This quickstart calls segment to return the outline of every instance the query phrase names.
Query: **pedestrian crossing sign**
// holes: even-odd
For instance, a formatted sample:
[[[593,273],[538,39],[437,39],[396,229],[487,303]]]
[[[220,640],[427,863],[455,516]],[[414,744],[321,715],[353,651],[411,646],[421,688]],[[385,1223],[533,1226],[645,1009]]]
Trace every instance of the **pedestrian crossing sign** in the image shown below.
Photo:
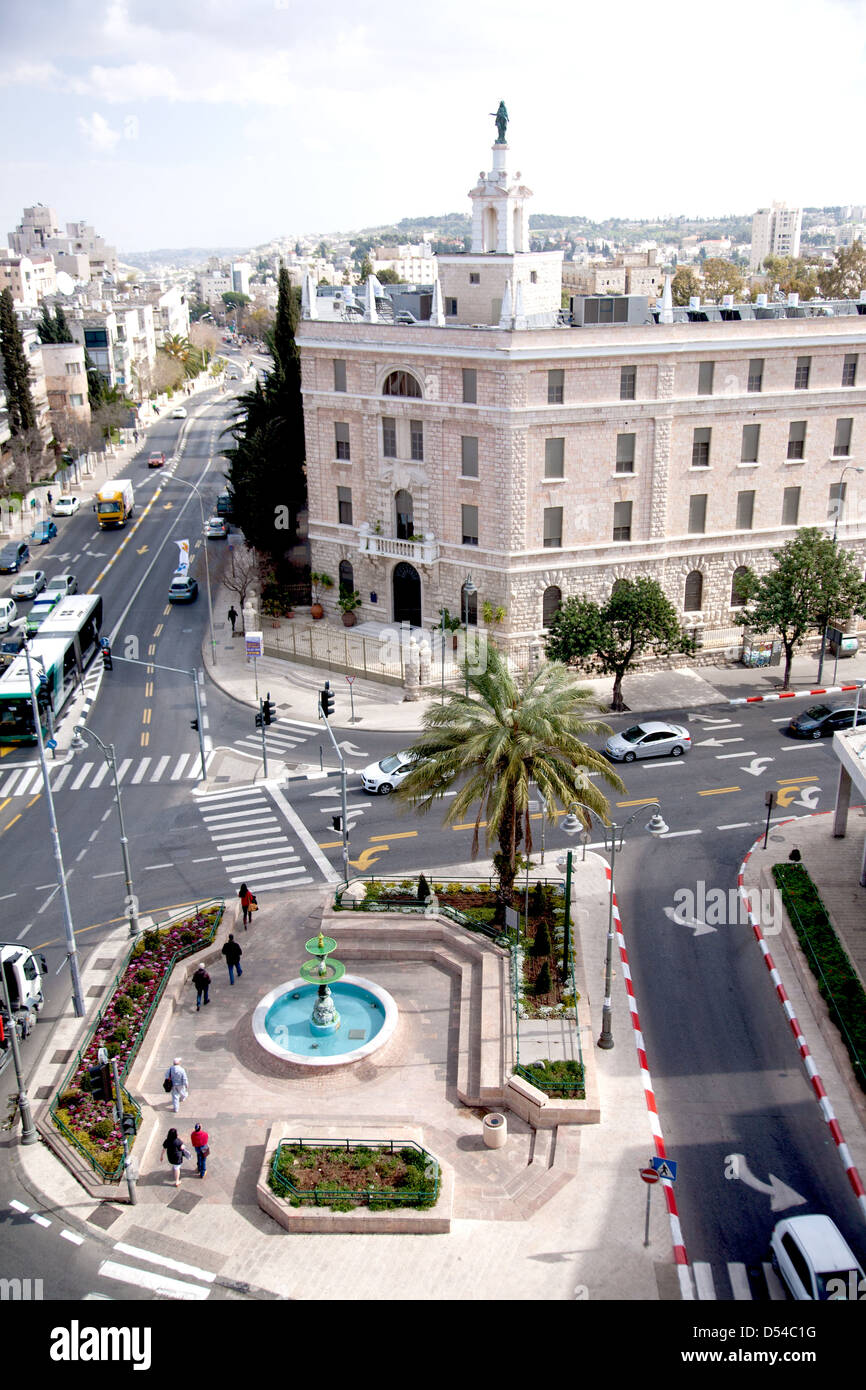
[[[676,1181],[678,1162],[666,1158],[654,1157],[650,1161],[652,1168],[659,1174],[660,1178]]]

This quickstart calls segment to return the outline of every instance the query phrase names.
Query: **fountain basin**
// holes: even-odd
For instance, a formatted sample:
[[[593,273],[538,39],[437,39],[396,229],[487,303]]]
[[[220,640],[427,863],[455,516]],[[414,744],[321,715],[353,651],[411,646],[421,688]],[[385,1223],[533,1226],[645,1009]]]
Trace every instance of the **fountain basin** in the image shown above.
[[[330,987],[340,1018],[340,1026],[336,1031],[324,1034],[313,1030],[309,1024],[319,987],[298,977],[278,985],[261,1000],[253,1013],[252,1026],[257,1042],[270,1054],[285,1061],[308,1067],[333,1067],[351,1064],[368,1056],[386,1043],[394,1032],[398,1017],[397,1006],[391,995],[379,985],[364,977],[348,974]]]

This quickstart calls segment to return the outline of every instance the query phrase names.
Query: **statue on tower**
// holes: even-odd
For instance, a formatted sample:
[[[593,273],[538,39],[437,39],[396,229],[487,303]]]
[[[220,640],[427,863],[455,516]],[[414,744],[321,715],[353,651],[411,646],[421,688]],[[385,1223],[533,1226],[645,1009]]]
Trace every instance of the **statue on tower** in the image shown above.
[[[502,144],[506,143],[506,129],[509,118],[508,114],[504,101],[500,101],[498,108],[496,113],[490,113],[494,118],[497,130],[497,143]]]

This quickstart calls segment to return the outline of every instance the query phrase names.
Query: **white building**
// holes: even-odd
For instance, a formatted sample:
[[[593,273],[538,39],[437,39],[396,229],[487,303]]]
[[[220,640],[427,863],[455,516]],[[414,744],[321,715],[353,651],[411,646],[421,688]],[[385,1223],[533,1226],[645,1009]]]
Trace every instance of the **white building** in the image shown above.
[[[35,251],[32,256],[13,254],[3,248],[0,252],[0,289],[9,288],[15,305],[20,308],[32,308],[38,305],[44,296],[52,294],[56,291],[56,269],[52,255]]]
[[[243,294],[249,298],[250,292],[250,278],[253,272],[252,266],[246,262],[234,262],[231,267],[231,273],[232,281],[231,288],[234,292]]]
[[[802,209],[789,209],[785,203],[774,202],[770,208],[759,209],[753,217],[750,256],[750,269],[759,270],[767,256],[799,257],[802,217]]]

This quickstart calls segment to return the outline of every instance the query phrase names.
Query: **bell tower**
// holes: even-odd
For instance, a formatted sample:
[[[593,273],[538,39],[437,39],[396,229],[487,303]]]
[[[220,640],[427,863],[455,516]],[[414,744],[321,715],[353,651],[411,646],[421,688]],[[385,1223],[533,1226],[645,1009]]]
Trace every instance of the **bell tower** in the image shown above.
[[[492,167],[488,172],[480,171],[478,184],[469,192],[473,209],[471,253],[476,254],[529,252],[527,202],[532,195],[531,190],[521,184],[519,171],[511,178],[507,170],[508,145],[504,139],[508,118],[504,103],[500,103],[496,117],[497,139],[492,148]]]

